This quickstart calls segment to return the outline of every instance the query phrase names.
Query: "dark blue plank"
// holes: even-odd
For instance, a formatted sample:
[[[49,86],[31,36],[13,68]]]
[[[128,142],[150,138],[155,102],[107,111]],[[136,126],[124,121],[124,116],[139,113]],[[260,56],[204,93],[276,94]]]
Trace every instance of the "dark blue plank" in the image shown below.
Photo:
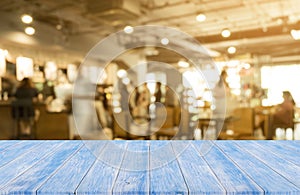
[[[113,194],[149,194],[149,146],[150,142],[142,141],[133,141],[129,143],[122,164],[120,168],[120,171],[114,185],[113,190]]]
[[[50,178],[38,189],[38,194],[74,194],[77,187],[89,170],[96,160],[95,154],[100,152],[105,145],[107,141],[89,141],[88,146],[82,148],[69,160]]]
[[[105,147],[102,151],[97,160],[83,179],[76,190],[76,194],[102,194],[104,195],[112,193],[113,186],[117,176],[126,150],[127,144],[125,141],[109,141]]]
[[[0,168],[0,188],[2,188],[11,181],[18,176],[22,174],[26,171],[28,170],[37,163],[49,153],[55,151],[56,148],[60,146],[59,142],[51,141],[46,141],[42,144],[44,148],[43,150],[39,149],[41,148],[41,144],[36,144],[36,147],[34,147],[26,153],[23,154],[18,157],[12,161],[5,165]]]
[[[229,156],[244,172],[246,174],[250,177],[264,190],[265,194],[296,194],[300,191],[293,184],[276,172],[267,165],[249,153],[244,149],[236,145],[237,142],[217,142],[217,145]],[[260,151],[259,148],[253,148]]]
[[[241,147],[244,150],[248,152],[264,163],[268,166],[273,170],[285,178],[281,179],[282,178],[278,177],[278,181],[279,183],[283,183],[286,182],[281,180],[287,180],[292,183],[298,187],[298,191],[300,188],[300,167],[288,161],[284,158],[281,158],[275,155],[271,152],[265,149],[266,148],[258,147],[256,143],[250,142],[236,142],[240,148]],[[283,187],[282,190],[286,189],[286,193],[293,192]],[[300,161],[300,156],[297,155],[298,161]],[[277,177],[274,177],[273,180],[277,180]]]
[[[214,173],[208,165],[206,161],[200,156],[196,150],[193,145],[185,141],[177,141],[172,143],[173,148],[178,157],[178,161],[186,182],[189,189],[189,194],[193,194],[197,195],[204,194],[225,194],[226,192],[218,180]],[[187,148],[184,151],[183,148]]]
[[[160,194],[164,195],[169,194],[188,194],[188,188],[186,184],[182,174],[174,152],[171,145],[171,141],[152,141],[150,145],[150,194]]]
[[[239,167],[241,165],[237,165],[227,156],[231,157],[230,153],[226,153],[226,155],[221,151],[214,145],[210,148],[209,152],[204,155],[204,159],[206,160],[210,167],[213,171],[228,194],[264,194],[263,190],[259,187],[255,181],[248,177],[246,172],[241,171]],[[201,154],[201,142],[197,141],[198,142],[194,142],[194,145]],[[242,158],[243,153],[238,154],[242,160],[245,158]],[[229,144],[230,146],[231,142],[220,142]],[[214,143],[219,143],[218,141]]]
[[[64,141],[62,146],[59,147],[61,148],[40,161],[36,164],[32,168],[21,175],[7,185],[1,189],[1,192],[12,194],[36,194],[37,189],[49,178],[71,157],[75,153],[80,149],[83,145],[81,141]]]

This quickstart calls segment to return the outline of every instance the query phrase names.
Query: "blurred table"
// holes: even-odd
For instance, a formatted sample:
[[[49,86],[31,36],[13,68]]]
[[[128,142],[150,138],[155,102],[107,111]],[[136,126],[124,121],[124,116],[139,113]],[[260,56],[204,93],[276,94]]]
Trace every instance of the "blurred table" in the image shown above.
[[[0,194],[227,194],[300,194],[300,142],[294,141],[276,142],[264,141],[148,141],[0,141]]]

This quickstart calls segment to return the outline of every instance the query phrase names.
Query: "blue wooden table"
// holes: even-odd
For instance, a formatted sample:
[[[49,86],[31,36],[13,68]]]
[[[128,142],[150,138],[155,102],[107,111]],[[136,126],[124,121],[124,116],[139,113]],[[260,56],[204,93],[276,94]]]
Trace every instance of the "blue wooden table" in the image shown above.
[[[300,194],[300,142],[296,141],[177,141],[170,142],[160,141],[24,141],[0,141],[0,194],[128,194],[289,194]]]

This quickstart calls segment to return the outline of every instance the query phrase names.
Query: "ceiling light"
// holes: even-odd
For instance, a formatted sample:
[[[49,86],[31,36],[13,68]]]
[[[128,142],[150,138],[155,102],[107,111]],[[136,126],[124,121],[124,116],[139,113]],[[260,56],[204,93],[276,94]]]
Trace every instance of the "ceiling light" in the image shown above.
[[[35,29],[32,27],[26,27],[25,29],[25,33],[28,35],[32,35],[35,34]]]
[[[231,31],[228,29],[224,29],[221,34],[222,36],[222,37],[226,38],[231,36]]]
[[[128,34],[134,33],[133,32],[134,30],[132,26],[127,26],[124,28],[124,32]]]
[[[123,69],[121,69],[117,71],[117,75],[119,78],[123,78],[123,77],[127,76],[127,72]]]
[[[200,14],[196,16],[196,20],[199,22],[202,22],[206,20],[206,15],[201,13],[202,14]]]
[[[294,29],[290,31],[291,35],[293,38],[293,39],[298,40],[300,40],[300,30],[296,30]]]
[[[32,16],[28,15],[29,14],[26,14],[22,15],[21,19],[23,23],[28,24],[32,23],[33,19]]]
[[[161,44],[166,45],[170,44],[169,43],[169,39],[167,38],[162,38],[161,40]]]
[[[179,62],[178,60],[178,66],[185,68],[189,67],[189,63],[188,62],[184,60],[180,60]]]
[[[236,48],[232,46],[228,48],[227,51],[229,54],[233,54],[236,53]]]

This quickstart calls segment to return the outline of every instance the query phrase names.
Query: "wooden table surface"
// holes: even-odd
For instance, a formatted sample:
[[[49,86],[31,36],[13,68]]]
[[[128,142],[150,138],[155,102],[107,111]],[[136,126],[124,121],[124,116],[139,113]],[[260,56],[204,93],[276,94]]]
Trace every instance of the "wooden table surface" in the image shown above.
[[[266,194],[300,194],[300,141],[175,141],[169,142],[163,141],[27,141],[0,141],[0,194],[128,194]]]

